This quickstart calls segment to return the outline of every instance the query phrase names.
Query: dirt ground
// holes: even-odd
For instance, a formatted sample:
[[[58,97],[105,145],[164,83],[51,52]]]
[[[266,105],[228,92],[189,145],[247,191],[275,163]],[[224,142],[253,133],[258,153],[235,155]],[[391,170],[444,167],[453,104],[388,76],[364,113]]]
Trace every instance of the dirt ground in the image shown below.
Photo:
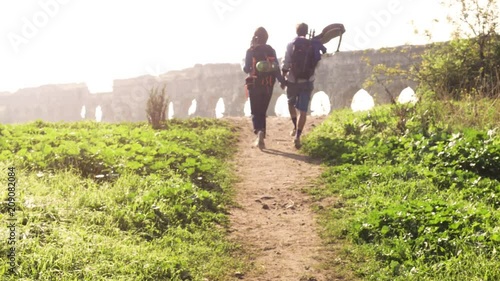
[[[294,280],[307,281],[346,280],[320,265],[324,259],[333,255],[323,244],[319,236],[315,215],[311,209],[311,199],[303,190],[311,187],[322,172],[322,168],[317,161],[301,154],[293,145],[293,138],[289,134],[293,126],[289,118],[275,117],[267,117],[267,136],[265,142],[266,148],[261,150],[252,146],[255,139],[250,118],[229,118],[240,128],[240,139],[238,145],[238,153],[235,159],[237,172],[241,180],[236,185],[236,201],[239,207],[231,210],[231,238],[240,243],[252,258],[253,270],[240,275],[236,273],[235,279],[250,280]],[[305,127],[304,135],[326,118],[309,116]]]

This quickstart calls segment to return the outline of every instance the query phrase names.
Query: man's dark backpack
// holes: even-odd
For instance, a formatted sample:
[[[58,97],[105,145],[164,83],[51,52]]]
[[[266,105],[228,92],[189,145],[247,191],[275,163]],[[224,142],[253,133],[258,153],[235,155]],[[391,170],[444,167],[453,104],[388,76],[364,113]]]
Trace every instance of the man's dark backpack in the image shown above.
[[[291,57],[291,71],[296,79],[304,79],[308,80],[314,73],[318,61],[315,59],[313,47],[310,40],[303,38],[297,38],[293,44],[293,51]]]

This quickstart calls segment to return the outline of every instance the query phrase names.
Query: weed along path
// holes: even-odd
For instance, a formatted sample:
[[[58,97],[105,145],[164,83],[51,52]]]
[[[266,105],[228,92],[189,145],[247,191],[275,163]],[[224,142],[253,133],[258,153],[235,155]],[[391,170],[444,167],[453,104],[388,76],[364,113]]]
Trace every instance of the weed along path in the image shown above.
[[[328,254],[319,237],[314,215],[311,209],[311,200],[303,190],[311,187],[322,172],[319,163],[301,154],[294,148],[292,139],[289,135],[292,125],[288,118],[268,117],[267,122],[268,133],[265,142],[266,148],[261,150],[252,146],[255,137],[253,133],[250,118],[227,118],[238,125],[240,132],[238,152],[235,165],[240,181],[235,185],[237,207],[231,210],[231,235],[252,257],[252,270],[234,278],[245,280],[306,280],[338,280],[319,266],[321,262]],[[322,121],[325,117],[309,117],[305,130],[305,134]]]

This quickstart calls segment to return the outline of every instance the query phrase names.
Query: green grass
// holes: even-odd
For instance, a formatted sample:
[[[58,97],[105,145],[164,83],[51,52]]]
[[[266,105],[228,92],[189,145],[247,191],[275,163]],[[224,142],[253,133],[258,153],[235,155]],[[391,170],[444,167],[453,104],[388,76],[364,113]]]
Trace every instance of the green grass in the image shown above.
[[[452,117],[445,117],[447,112],[432,113],[440,104],[434,104],[430,107],[420,106],[382,106],[369,112],[355,113],[344,111],[335,112],[321,125],[306,137],[303,149],[310,155],[322,158],[327,168],[322,177],[323,184],[309,192],[317,199],[334,198],[332,206],[321,211],[321,223],[324,227],[323,236],[330,242],[344,244],[341,258],[360,280],[500,280],[500,210],[500,136],[491,130],[498,126],[497,118],[488,118],[492,112],[485,111],[479,126],[448,122]],[[477,103],[486,104],[486,100]],[[449,107],[443,105],[443,111]]]
[[[18,275],[9,275],[7,257],[10,246],[5,242],[0,245],[0,274],[4,280],[226,280],[229,275],[246,267],[238,246],[226,239],[226,228],[228,223],[227,210],[231,203],[232,168],[225,162],[235,150],[229,149],[236,139],[233,131],[227,123],[210,120],[195,119],[188,121],[173,121],[169,130],[155,131],[143,124],[47,123],[43,122],[0,127],[4,148],[0,165],[0,182],[7,184],[8,167],[16,167],[16,211],[17,225],[16,258]],[[3,225],[7,224],[8,206],[3,202],[0,217]],[[3,201],[7,200],[7,189],[2,187],[0,195]],[[52,148],[40,151],[29,148],[38,145]],[[18,152],[24,149],[30,153],[20,157]],[[132,165],[133,161],[150,164],[141,166]],[[150,157],[151,161],[139,161],[138,156],[142,159]],[[100,153],[90,153],[98,147]],[[75,152],[68,153],[74,147]]]

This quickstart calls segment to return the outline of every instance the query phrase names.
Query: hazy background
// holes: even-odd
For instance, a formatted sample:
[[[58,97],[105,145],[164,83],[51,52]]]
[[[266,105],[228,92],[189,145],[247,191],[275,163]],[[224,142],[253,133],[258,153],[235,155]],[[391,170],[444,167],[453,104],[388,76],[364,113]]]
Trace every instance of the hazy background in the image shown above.
[[[283,56],[286,44],[295,36],[295,25],[304,21],[319,32],[325,26],[332,23],[343,23],[347,29],[342,42],[341,51],[402,45],[406,43],[415,44],[428,43],[427,37],[414,34],[415,27],[420,30],[431,29],[435,41],[448,40],[451,30],[446,21],[447,10],[436,0],[369,0],[331,1],[309,0],[305,1],[265,0],[185,0],[179,1],[151,0],[44,0],[32,1],[0,0],[0,91],[15,91],[20,88],[40,86],[44,84],[86,82],[91,92],[111,91],[112,79],[129,78],[145,74],[157,75],[171,70],[187,68],[199,63],[241,63],[254,30],[263,25],[269,32],[269,44],[275,48],[279,57]],[[326,44],[330,53],[336,51],[338,39]]]

